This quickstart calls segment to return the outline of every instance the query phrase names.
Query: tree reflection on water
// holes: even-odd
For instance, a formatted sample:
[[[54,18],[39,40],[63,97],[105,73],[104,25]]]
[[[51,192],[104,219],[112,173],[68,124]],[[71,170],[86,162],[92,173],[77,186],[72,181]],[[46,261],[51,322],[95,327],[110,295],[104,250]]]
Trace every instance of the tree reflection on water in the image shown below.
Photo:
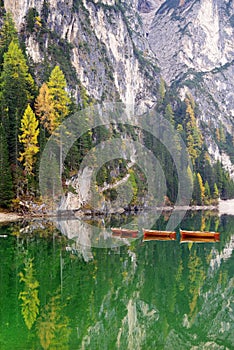
[[[0,279],[0,318],[2,326],[0,332],[0,345],[1,349],[89,349],[171,349],[232,348],[234,344],[234,333],[233,258],[234,238],[233,231],[234,217],[230,216],[219,217],[213,214],[206,214],[191,212],[185,218],[180,227],[192,229],[220,230],[221,240],[217,243],[181,243],[178,241],[155,241],[143,242],[141,236],[137,239],[127,239],[119,245],[100,248],[90,245],[81,245],[85,232],[76,229],[71,237],[74,221],[65,225],[70,230],[67,238],[50,223],[36,221],[22,225],[9,225],[0,228],[1,233],[9,234],[9,238],[1,240],[0,251],[1,256]],[[100,239],[103,243],[109,236],[99,238],[90,232],[86,240]],[[164,227],[168,218],[162,217],[155,228]]]

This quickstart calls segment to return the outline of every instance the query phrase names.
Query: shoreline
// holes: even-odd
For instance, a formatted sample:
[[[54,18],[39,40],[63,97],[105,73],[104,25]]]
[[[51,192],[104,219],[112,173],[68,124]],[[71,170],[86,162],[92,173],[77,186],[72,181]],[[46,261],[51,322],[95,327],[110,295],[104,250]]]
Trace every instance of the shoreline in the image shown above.
[[[4,223],[18,221],[22,219],[23,217],[16,213],[12,212],[0,212],[0,223]]]
[[[234,215],[234,198],[229,200],[219,200],[219,203],[216,205],[209,205],[199,206],[195,205],[191,206],[175,206],[177,207],[170,206],[151,208],[147,208],[147,211],[153,211],[151,210],[158,211],[166,212],[177,211],[216,211],[218,215]],[[51,217],[53,216],[58,217],[63,217],[63,214],[68,213],[67,211],[63,213],[62,212],[56,214],[54,213],[28,213],[25,215],[21,215],[15,212],[0,211],[0,223],[3,223],[19,221],[24,219],[41,218],[41,219]],[[89,215],[101,215],[96,213],[85,213],[85,211],[80,210],[80,216]],[[73,210],[68,211],[74,214],[77,211]]]

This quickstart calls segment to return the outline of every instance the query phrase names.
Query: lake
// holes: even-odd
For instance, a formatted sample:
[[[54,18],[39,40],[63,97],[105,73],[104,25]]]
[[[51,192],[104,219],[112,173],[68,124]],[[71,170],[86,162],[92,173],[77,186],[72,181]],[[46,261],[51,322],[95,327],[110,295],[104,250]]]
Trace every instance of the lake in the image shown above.
[[[180,225],[183,229],[220,231],[220,242],[206,243],[180,243],[179,230],[175,241],[143,241],[141,236],[136,239],[126,238],[113,240],[108,229],[102,237],[85,233],[77,220],[38,221],[4,224],[0,225],[0,323],[0,350],[65,349],[109,350],[114,349],[148,350],[153,349],[198,349],[234,349],[234,216],[224,215],[220,217],[211,212],[188,212]],[[128,224],[129,218],[118,218],[114,217],[107,222],[102,218],[95,224],[97,229],[102,225],[116,226]],[[158,218],[155,228],[164,228],[168,218],[168,213]]]

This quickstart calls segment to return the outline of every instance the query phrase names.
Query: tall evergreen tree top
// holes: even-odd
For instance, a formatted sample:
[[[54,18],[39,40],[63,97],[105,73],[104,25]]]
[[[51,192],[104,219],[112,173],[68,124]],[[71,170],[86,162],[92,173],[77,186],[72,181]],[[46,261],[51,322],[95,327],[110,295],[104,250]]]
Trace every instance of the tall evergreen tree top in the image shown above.
[[[1,173],[0,180],[0,206],[7,206],[11,203],[10,202],[13,197],[13,186],[10,168],[9,163],[9,157],[6,137],[4,128],[1,122],[0,123],[0,175]]]
[[[28,69],[27,63],[22,51],[19,46],[19,42],[11,41],[8,50],[4,55],[3,71],[2,71],[0,83],[1,83],[2,97],[2,102],[3,106],[9,110],[18,110],[18,113],[23,113],[26,107],[28,102],[32,100],[33,96],[32,96],[35,91],[35,85],[32,77]]]
[[[5,15],[4,22],[2,27],[0,31],[0,64],[2,64],[3,60],[3,56],[5,52],[7,52],[9,46],[12,41],[17,42],[18,42],[18,37],[14,22],[11,13],[7,12]]]

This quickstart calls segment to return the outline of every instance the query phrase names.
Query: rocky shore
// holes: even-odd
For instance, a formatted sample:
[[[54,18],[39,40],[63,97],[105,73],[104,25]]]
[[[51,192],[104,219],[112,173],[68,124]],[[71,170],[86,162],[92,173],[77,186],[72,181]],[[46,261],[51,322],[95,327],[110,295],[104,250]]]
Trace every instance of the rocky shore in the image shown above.
[[[21,216],[16,213],[0,212],[0,223],[3,222],[8,222],[17,221],[21,219],[23,217]]]
[[[212,205],[200,206],[183,206],[171,207],[169,206],[154,208],[154,210],[159,211],[168,212],[176,210],[177,211],[185,211],[192,210],[196,211],[201,210],[205,211],[209,210],[216,211],[220,216],[225,214],[230,215],[234,215],[234,199],[230,200],[220,200],[217,206]],[[0,223],[17,221],[23,218],[36,217],[49,217],[57,214],[49,212],[47,214],[44,210],[43,214],[40,209],[40,211],[26,212],[28,213],[24,215],[20,215],[17,213],[4,211],[0,212]],[[100,215],[100,213],[93,213],[90,211],[81,210],[76,212],[76,216],[91,215]],[[74,211],[63,211],[59,213],[62,217],[64,213],[67,217],[69,213],[74,214]]]

